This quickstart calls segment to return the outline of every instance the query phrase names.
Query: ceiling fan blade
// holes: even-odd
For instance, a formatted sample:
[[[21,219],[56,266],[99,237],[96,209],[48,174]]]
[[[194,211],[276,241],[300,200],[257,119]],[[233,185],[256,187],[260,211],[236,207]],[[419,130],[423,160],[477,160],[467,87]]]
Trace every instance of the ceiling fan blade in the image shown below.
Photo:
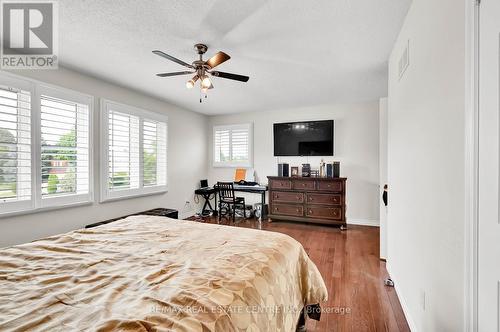
[[[223,52],[219,51],[219,52],[205,62],[205,64],[209,66],[212,69],[224,62],[230,59],[230,56]]]
[[[243,82],[247,82],[249,79],[249,77],[247,76],[229,73],[217,71],[214,71],[210,73],[214,76],[228,79],[235,80]]]
[[[178,72],[162,73],[156,74],[157,76],[162,77],[168,77],[172,76],[185,75],[192,74],[195,72],[189,71],[181,71],[183,72]]]
[[[162,57],[186,67],[190,68],[194,68],[192,65],[185,62],[167,54],[163,52],[158,50],[153,50],[155,51],[151,51],[155,54]]]

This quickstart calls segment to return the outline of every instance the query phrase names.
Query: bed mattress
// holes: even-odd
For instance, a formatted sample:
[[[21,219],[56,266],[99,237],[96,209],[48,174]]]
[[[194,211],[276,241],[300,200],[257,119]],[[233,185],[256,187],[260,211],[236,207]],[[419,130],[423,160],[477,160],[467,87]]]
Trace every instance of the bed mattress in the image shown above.
[[[321,275],[300,244],[289,236],[273,232],[178,220],[153,216],[133,216],[113,223],[89,229],[83,229],[0,250],[0,330],[35,331],[201,331],[295,331],[297,321],[304,306],[318,304],[327,300],[327,291]]]

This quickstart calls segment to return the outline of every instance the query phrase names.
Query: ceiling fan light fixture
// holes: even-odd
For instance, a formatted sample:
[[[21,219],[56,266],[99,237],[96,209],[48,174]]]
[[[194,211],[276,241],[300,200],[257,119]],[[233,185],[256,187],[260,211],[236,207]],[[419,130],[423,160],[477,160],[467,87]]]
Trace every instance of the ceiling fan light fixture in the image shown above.
[[[201,84],[202,88],[207,89],[212,85],[210,78],[209,79],[208,75],[205,75],[202,80]]]
[[[220,77],[221,78],[243,82],[247,82],[250,77],[241,75],[217,71],[213,71],[211,70],[230,59],[229,55],[220,51],[206,61],[203,60],[203,54],[205,54],[208,48],[203,44],[196,44],[195,47],[199,56],[199,60],[194,61],[191,65],[187,63],[163,52],[158,50],[154,50],[153,53],[166,59],[181,65],[190,69],[188,71],[184,71],[155,74],[159,77],[169,77],[174,76],[195,74],[190,80],[186,82],[186,89],[192,89],[200,81],[199,85],[201,93],[205,94],[206,99],[208,90],[214,89],[210,76]]]

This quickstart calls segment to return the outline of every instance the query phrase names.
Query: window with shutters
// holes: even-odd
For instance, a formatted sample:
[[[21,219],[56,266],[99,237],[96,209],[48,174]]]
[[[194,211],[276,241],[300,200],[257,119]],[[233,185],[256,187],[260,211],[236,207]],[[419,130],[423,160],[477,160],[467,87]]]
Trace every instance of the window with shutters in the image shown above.
[[[92,97],[61,88],[54,87],[1,74],[0,79],[0,214],[13,214],[42,209],[46,207],[61,207],[92,202],[91,179],[91,116],[93,101]]]
[[[103,154],[101,158],[102,178],[107,180],[101,182],[101,200],[103,201],[144,195],[165,192],[167,188],[167,120],[164,116],[109,101],[103,100],[101,106],[102,110],[101,125],[101,139],[103,144],[102,148]]]
[[[0,82],[0,207],[2,212],[9,212],[29,209],[33,207],[32,186],[32,156],[31,123],[31,109],[32,89],[29,83],[12,79],[3,78]]]
[[[214,126],[213,131],[214,142],[213,143],[213,150],[214,154],[213,159],[213,165],[216,167],[252,167],[252,124],[238,124],[234,125]]]
[[[144,119],[143,124],[143,158],[144,186],[166,185],[166,168],[167,164],[166,153],[166,123],[153,120]]]
[[[139,189],[139,117],[116,111],[110,110],[108,114],[108,140],[109,154],[107,158],[108,162],[108,190],[115,191],[127,189]]]
[[[41,148],[40,155],[40,175],[42,206],[55,206],[66,203],[87,202],[91,200],[90,179],[90,110],[92,103],[92,98],[87,96],[50,87],[41,86],[39,89],[40,93],[40,133],[41,137],[40,144]]]

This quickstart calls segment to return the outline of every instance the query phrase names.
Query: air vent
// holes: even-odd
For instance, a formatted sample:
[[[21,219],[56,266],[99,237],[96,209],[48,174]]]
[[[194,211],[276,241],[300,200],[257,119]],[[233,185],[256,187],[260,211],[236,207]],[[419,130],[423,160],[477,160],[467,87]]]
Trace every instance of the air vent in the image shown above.
[[[399,60],[399,79],[401,80],[410,64],[409,45],[409,39],[404,50],[403,51],[401,56]]]

